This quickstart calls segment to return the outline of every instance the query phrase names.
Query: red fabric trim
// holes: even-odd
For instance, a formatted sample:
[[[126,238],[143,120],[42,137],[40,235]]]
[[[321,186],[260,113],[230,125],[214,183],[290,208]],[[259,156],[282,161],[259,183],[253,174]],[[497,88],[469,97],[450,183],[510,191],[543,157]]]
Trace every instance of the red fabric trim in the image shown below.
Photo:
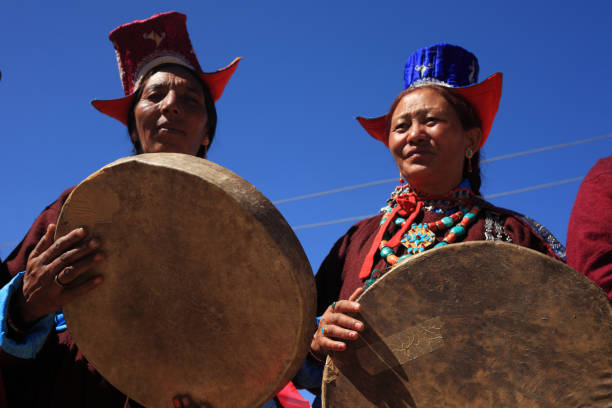
[[[402,236],[408,229],[412,224],[412,223],[421,210],[421,207],[423,207],[423,202],[419,200],[416,204],[416,207],[412,207],[412,211],[410,215],[404,224],[387,243],[388,248],[394,248],[399,245],[400,241],[402,240]],[[399,205],[407,211],[411,211],[406,209],[403,205]]]
[[[310,403],[303,398],[291,381],[276,395],[276,396],[280,403],[284,408],[311,408]]]
[[[90,102],[96,109],[105,114],[121,122],[126,126],[128,126],[128,115],[130,107],[134,98],[134,93],[125,97],[111,100],[94,100]]]
[[[239,58],[234,59],[230,65],[215,72],[211,73],[201,73],[200,76],[208,86],[212,97],[215,102],[220,98],[228,82],[234,73],[237,67],[241,57],[237,57]]]
[[[379,250],[379,245],[390,223],[395,217],[397,213],[401,208],[398,204],[392,211],[387,218],[384,223],[379,229],[369,250],[360,271],[359,276],[360,279],[367,279],[371,272],[376,252]]]
[[[358,117],[356,119],[369,134],[374,138],[382,142],[388,147],[388,135],[386,134],[387,120],[387,114],[376,118],[372,118]]]

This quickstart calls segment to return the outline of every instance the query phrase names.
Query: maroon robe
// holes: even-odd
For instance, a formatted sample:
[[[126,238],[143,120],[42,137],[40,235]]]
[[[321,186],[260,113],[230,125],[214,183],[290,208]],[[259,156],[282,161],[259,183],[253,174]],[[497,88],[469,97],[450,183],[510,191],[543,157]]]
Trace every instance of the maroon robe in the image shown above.
[[[9,407],[105,407],[139,407],[140,405],[130,400],[102,377],[87,361],[77,348],[68,330],[58,333],[54,331],[49,335],[45,344],[35,359],[27,360],[16,358],[0,350],[0,366],[8,404]],[[8,270],[0,278],[3,286],[16,274],[24,270],[30,253],[45,233],[48,225],[57,222],[62,207],[74,186],[63,192],[57,200],[46,208],[38,217],[22,241],[13,251],[5,261]]]
[[[588,277],[603,289],[612,301],[612,155],[598,161],[583,180],[579,190],[572,210],[568,227],[567,244],[567,263],[581,273]]]
[[[63,192],[57,200],[45,208],[45,209],[37,218],[24,238],[5,261],[9,274],[3,273],[0,277],[0,287],[9,282],[15,274],[25,270],[28,257],[30,253],[35,247],[39,241],[44,235],[48,225],[57,222],[62,207],[71,192],[75,187],[71,187]]]
[[[357,223],[351,227],[346,234],[337,241],[323,262],[316,276],[316,281],[318,300],[318,315],[322,314],[331,303],[339,299],[347,299],[358,288],[364,285],[364,280],[360,279],[358,275],[368,252],[373,244],[374,238],[380,227],[381,214]],[[459,242],[485,240],[487,232],[494,239],[508,241],[508,237],[515,244],[533,249],[563,261],[564,253],[564,248],[545,228],[524,216],[510,211],[488,205],[483,207],[474,224],[470,226],[464,239]],[[414,221],[415,223],[432,222],[442,219],[443,215],[430,211],[422,211]],[[488,232],[484,221],[487,216],[491,219],[499,219],[497,227]],[[385,261],[377,254],[373,266],[381,271],[385,268]],[[437,243],[442,240],[445,230],[436,234]]]

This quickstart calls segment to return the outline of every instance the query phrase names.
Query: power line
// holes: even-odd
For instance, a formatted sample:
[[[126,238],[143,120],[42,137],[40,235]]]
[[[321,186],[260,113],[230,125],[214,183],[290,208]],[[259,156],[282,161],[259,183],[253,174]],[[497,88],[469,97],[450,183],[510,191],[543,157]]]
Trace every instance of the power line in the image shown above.
[[[563,144],[552,145],[534,149],[528,150],[521,152],[504,155],[495,157],[488,159],[484,159],[480,162],[491,162],[532,154],[552,150],[583,144],[601,140],[612,137],[612,133],[611,135],[607,135],[590,138]]]
[[[297,226],[292,228],[293,230],[306,229],[335,224],[352,221],[356,221],[365,219],[373,216],[377,214],[370,214],[368,215],[358,216],[339,219],[329,221],[310,224],[306,224]]]
[[[574,178],[566,179],[554,182],[536,185],[528,187],[484,196],[485,199],[490,199],[532,191],[580,181],[585,177],[576,177]],[[361,220],[377,215],[375,214],[369,214],[367,215],[356,216],[315,223],[299,225],[291,228],[294,230],[308,229],[342,223]],[[6,247],[17,243],[0,243],[0,247]]]
[[[551,145],[543,147],[505,155],[498,156],[491,158],[482,160],[481,163],[492,162],[542,152],[603,140],[612,137],[612,134],[574,141],[562,144]],[[377,185],[396,182],[397,178],[385,179],[327,190],[319,192],[273,201],[272,204],[279,204],[322,196]],[[488,199],[521,193],[573,182],[580,181],[584,177],[576,177],[555,182],[533,186],[485,196]],[[376,214],[370,215],[351,217],[317,223],[300,225],[292,228],[295,230],[312,228],[359,220],[371,217]],[[8,247],[17,243],[0,243],[0,247]]]
[[[484,196],[485,199],[489,199],[527,192],[551,187],[574,182],[580,181],[585,177],[576,177],[574,178],[566,179],[554,182],[537,185],[528,187]],[[299,225],[291,228],[294,230],[307,229],[323,226],[337,224],[345,222],[362,220],[377,215],[375,214],[371,214],[367,215],[338,219],[316,223]]]
[[[488,195],[483,198],[489,199],[506,196],[526,192],[546,188],[560,185],[575,182],[580,181],[585,177],[577,177],[544,184],[513,190],[505,192]]]
[[[392,182],[397,182],[397,176],[396,178],[380,180],[366,183],[333,189],[294,197],[278,200],[271,202],[274,204],[279,204],[294,201],[302,200],[330,194],[362,188],[371,186],[375,185],[384,184]]]
[[[552,145],[510,154],[498,156],[491,158],[482,160],[481,163],[486,163],[523,156],[541,152],[563,148],[597,141],[612,137],[612,134],[579,140],[568,143]],[[274,205],[279,204],[313,198],[326,195],[377,185],[397,182],[397,177],[395,178],[378,180],[349,186],[342,187],[324,191],[277,200],[272,202]]]

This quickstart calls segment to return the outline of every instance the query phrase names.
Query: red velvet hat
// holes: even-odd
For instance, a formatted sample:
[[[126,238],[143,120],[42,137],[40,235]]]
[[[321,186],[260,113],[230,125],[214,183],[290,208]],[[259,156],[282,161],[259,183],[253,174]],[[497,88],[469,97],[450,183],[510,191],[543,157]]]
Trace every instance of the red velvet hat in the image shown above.
[[[220,98],[227,83],[237,67],[240,58],[236,58],[229,66],[212,73],[203,73],[192,46],[186,26],[186,15],[173,11],[157,14],[145,20],[138,20],[119,26],[110,33],[109,37],[115,48],[121,79],[126,97],[109,100],[95,100],[90,103],[100,111],[118,120],[127,126],[129,110],[134,97],[134,92],[138,87],[145,74],[157,66],[164,64],[175,64],[183,66],[199,74],[202,80],[206,83],[215,102]]]
[[[406,64],[404,73],[405,81],[405,88],[412,88],[429,84],[435,84],[452,88],[452,91],[462,96],[473,106],[481,121],[482,129],[482,137],[479,149],[483,146],[490,132],[498,109],[502,87],[502,73],[496,73],[480,83],[477,83],[479,67],[476,57],[468,51],[460,47],[448,44],[438,44],[433,46],[420,49],[411,55]],[[387,115],[371,119],[357,116],[358,121],[371,136],[382,142],[388,147],[387,120]]]

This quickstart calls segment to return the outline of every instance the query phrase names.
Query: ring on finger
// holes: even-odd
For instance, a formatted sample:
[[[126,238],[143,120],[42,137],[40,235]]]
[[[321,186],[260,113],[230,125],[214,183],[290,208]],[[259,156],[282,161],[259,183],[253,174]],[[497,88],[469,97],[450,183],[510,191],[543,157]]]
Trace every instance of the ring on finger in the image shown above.
[[[336,301],[332,302],[331,307],[332,308],[332,312],[335,313],[335,306],[336,302],[334,302]]]
[[[54,282],[63,289],[67,288],[68,286],[60,281],[59,278],[59,274],[62,272],[60,271],[54,275]]]
[[[326,331],[327,327],[325,326],[323,326],[321,330],[322,336],[326,337]]]

